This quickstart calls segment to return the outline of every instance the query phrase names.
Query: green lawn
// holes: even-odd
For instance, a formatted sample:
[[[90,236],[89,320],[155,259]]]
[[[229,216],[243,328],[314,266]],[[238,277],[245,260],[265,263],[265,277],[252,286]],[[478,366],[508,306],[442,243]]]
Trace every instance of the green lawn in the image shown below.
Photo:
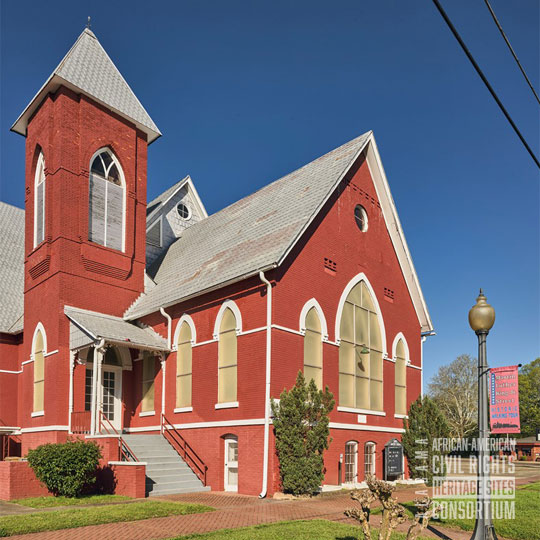
[[[159,501],[146,501],[124,504],[94,506],[64,510],[39,512],[26,514],[12,515],[0,517],[0,538],[13,535],[78,527],[108,523],[132,521],[165,516],[206,512],[215,509],[201,505]]]
[[[171,540],[199,539],[204,540],[358,540],[361,536],[360,527],[323,520],[310,520],[308,521],[291,521],[275,523],[237,529],[228,529],[202,534],[195,534],[177,537]],[[407,535],[399,533],[394,533],[390,540],[405,540]],[[378,539],[378,533],[376,529],[372,529],[373,540]],[[426,537],[419,537],[426,540]]]
[[[540,482],[530,484],[517,487],[515,495],[515,519],[495,519],[494,522],[496,533],[501,536],[515,540],[540,540]],[[474,519],[448,519],[446,520],[434,520],[434,524],[439,523],[450,526],[458,527],[465,530],[473,530],[474,526]]]
[[[108,503],[125,501],[131,498],[127,496],[113,495],[89,495],[76,498],[72,498],[60,496],[56,497],[38,497],[21,499],[10,501],[14,503],[34,508],[47,508],[59,506],[86,505],[104,504]]]

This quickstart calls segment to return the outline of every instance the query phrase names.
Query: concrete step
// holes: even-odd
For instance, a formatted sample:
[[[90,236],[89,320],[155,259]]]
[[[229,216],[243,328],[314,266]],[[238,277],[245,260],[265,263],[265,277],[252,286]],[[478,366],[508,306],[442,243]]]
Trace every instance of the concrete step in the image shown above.
[[[165,495],[169,495],[183,493],[193,493],[209,491],[212,489],[208,486],[204,487],[201,483],[200,487],[195,488],[177,489],[179,488],[165,489],[161,489],[154,491],[147,492],[149,497]]]

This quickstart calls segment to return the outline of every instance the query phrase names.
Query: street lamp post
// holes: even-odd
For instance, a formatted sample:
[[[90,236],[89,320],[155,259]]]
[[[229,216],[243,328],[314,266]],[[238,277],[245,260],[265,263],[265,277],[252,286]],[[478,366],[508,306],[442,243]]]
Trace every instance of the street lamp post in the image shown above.
[[[486,298],[481,289],[475,305],[469,310],[469,324],[478,337],[478,417],[479,441],[477,471],[477,511],[475,527],[471,540],[497,540],[492,520],[490,488],[489,483],[490,477],[489,444],[489,421],[488,414],[489,400],[488,371],[486,347],[487,336],[495,321],[495,312],[492,306],[487,303]]]

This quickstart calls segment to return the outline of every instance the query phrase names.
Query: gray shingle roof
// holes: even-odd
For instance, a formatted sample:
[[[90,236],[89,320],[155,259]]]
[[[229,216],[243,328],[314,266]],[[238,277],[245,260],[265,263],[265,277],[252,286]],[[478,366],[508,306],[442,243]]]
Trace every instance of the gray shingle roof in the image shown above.
[[[92,339],[105,339],[112,342],[155,350],[164,351],[168,351],[167,340],[149,328],[141,328],[120,318],[109,315],[98,313],[67,306],[63,309],[66,315],[78,328],[82,332]],[[73,342],[74,333],[72,331],[71,336]],[[72,348],[78,345],[71,343]],[[76,338],[80,341],[80,337]]]
[[[59,85],[63,84],[73,89],[89,96],[137,124],[139,128],[147,133],[149,142],[151,142],[161,135],[159,130],[133,92],[91,30],[85,29],[49,78],[14,124],[12,130],[25,135],[28,121],[32,113],[39,105],[47,92],[56,90]]]
[[[22,209],[0,202],[0,325],[0,332],[16,334],[23,330],[23,302],[24,280],[24,243],[25,213]]]
[[[149,269],[149,273],[156,283],[155,287],[143,294],[126,313],[126,318],[134,319],[230,281],[278,264],[318,211],[320,207],[365,146],[372,132],[368,132],[293,172],[187,229],[177,241],[173,243],[163,258]]]

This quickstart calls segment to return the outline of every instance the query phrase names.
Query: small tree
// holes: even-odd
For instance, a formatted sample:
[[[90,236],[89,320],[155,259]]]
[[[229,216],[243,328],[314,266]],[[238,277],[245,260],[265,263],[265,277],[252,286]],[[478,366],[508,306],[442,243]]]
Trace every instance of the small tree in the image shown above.
[[[411,404],[408,415],[408,419],[404,419],[404,426],[405,432],[402,437],[402,443],[407,457],[410,474],[412,478],[421,478],[426,480],[427,485],[432,485],[434,476],[445,476],[445,469],[444,457],[447,453],[442,446],[434,445],[434,439],[441,439],[449,437],[449,428],[444,417],[433,400],[426,396],[420,397]]]
[[[56,496],[76,497],[80,495],[86,487],[94,483],[99,461],[102,457],[100,447],[94,442],[88,442],[77,440],[54,444],[50,443],[40,446],[28,452],[27,459],[37,478],[46,486],[48,490]]]
[[[519,371],[519,391],[521,430],[521,437],[532,436],[536,434],[536,429],[540,428],[540,358],[537,358],[530,363],[523,366]]]
[[[318,389],[313,380],[306,384],[303,374],[299,371],[295,386],[289,391],[285,390],[281,393],[279,405],[272,400],[273,421],[276,440],[276,449],[279,460],[281,480],[284,492],[291,493],[295,495],[313,494],[318,491],[324,477],[323,470],[323,453],[329,444],[329,414],[335,405],[332,393],[326,387],[324,391]]]

